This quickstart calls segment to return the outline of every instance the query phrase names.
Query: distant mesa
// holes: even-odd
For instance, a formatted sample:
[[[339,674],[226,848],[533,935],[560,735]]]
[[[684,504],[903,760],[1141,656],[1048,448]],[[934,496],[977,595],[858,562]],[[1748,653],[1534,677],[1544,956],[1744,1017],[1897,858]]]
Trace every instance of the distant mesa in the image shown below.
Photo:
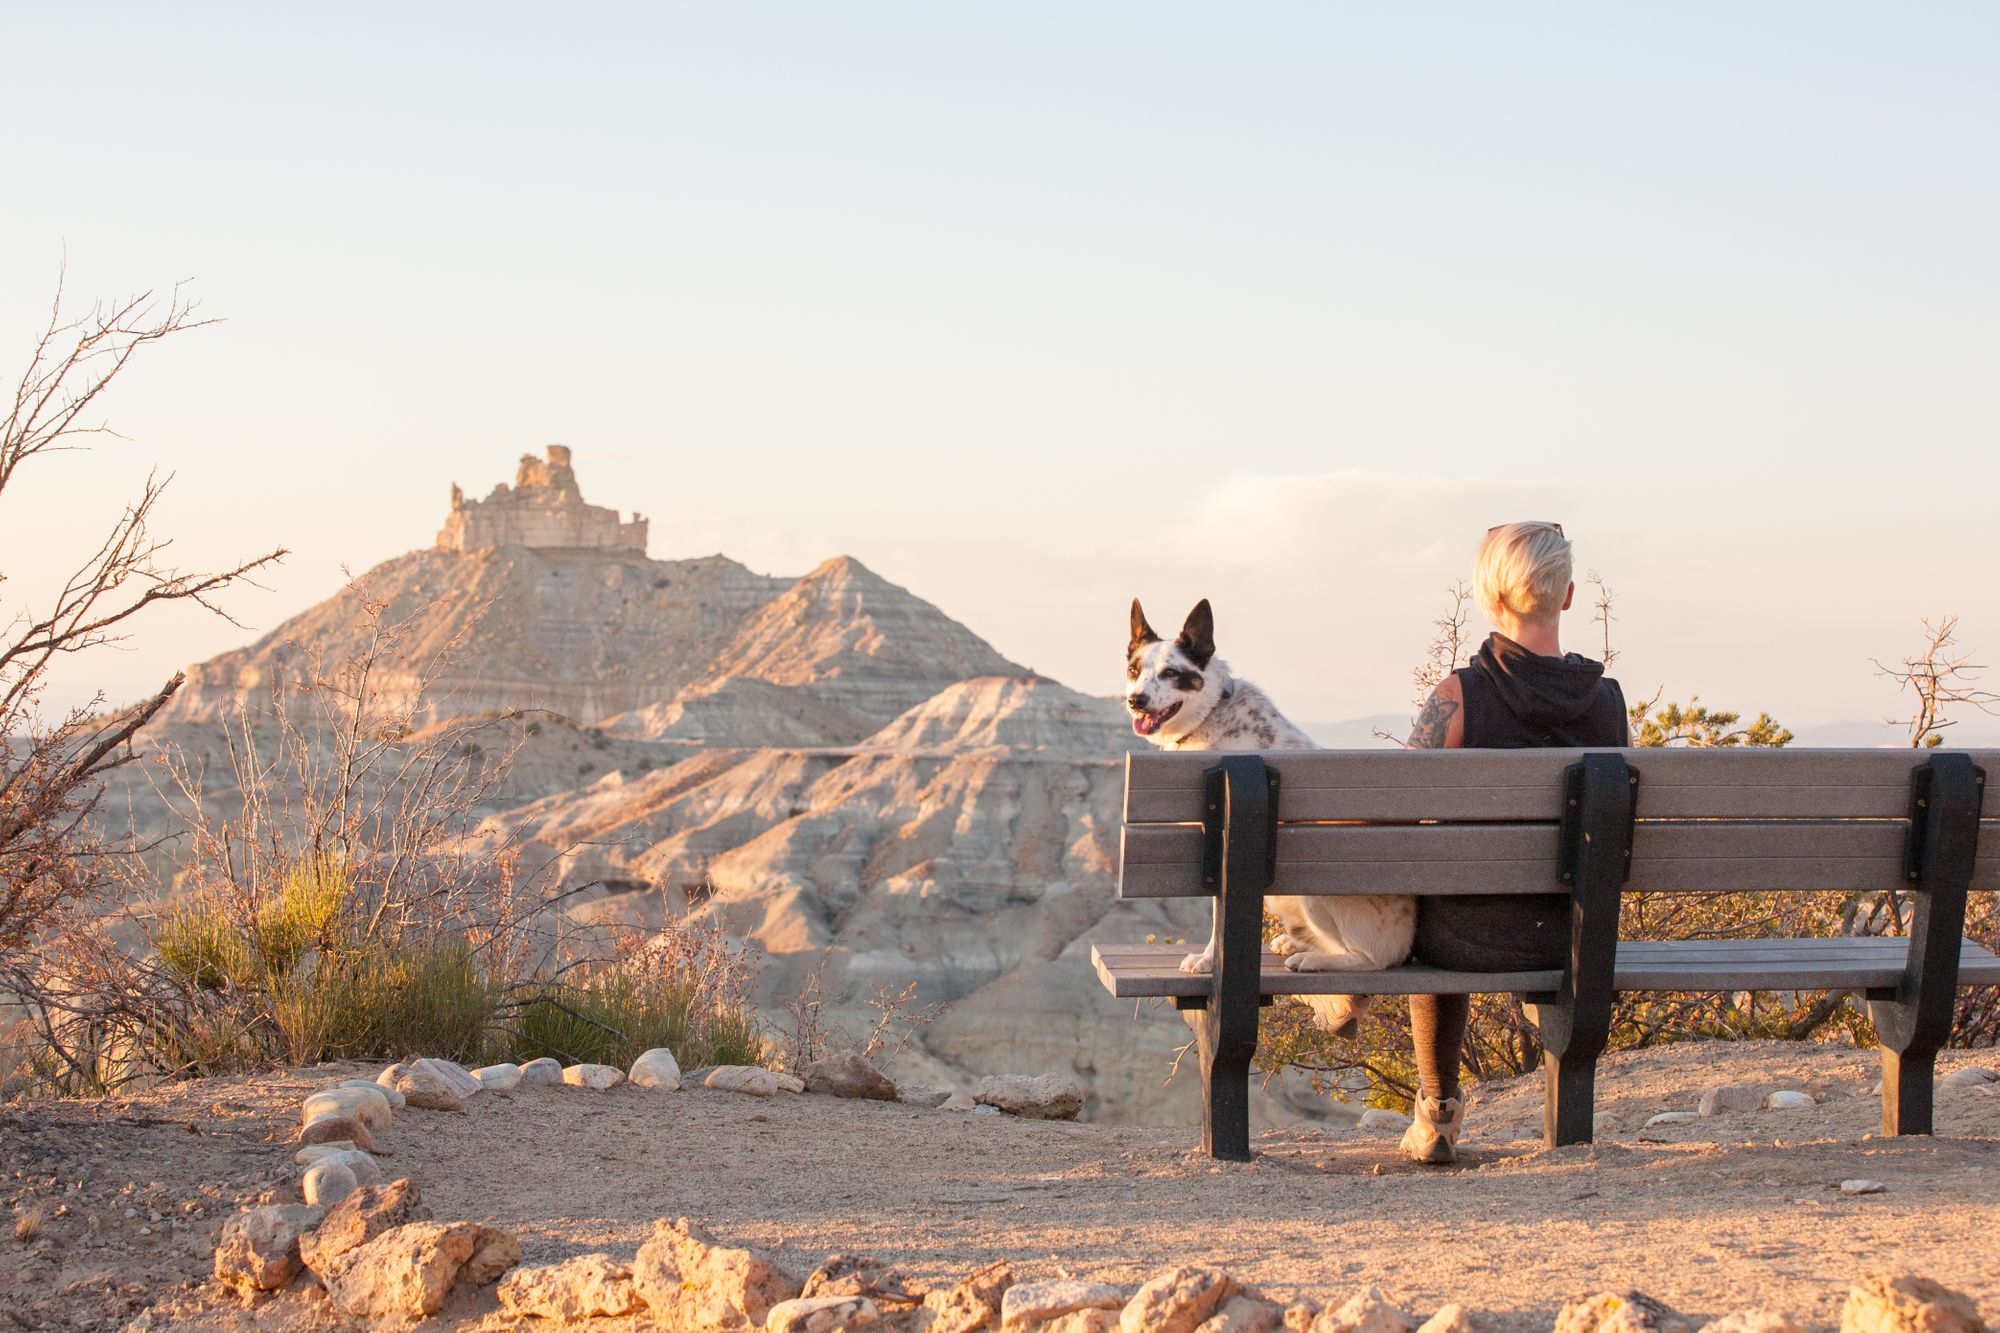
[[[546,447],[546,460],[522,455],[512,487],[502,481],[483,501],[469,501],[455,482],[451,489],[451,511],[436,541],[437,549],[463,553],[513,546],[544,550],[597,551],[629,551],[643,556],[647,549],[648,520],[635,513],[629,522],[622,522],[616,509],[588,504],[583,497],[572,466],[572,452],[566,445],[552,444]]]

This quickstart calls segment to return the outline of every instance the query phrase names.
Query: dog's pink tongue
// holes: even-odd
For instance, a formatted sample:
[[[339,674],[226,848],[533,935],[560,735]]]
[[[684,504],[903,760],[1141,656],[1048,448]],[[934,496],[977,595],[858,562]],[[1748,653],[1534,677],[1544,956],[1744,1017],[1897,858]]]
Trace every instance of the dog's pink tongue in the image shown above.
[[[1155,728],[1155,719],[1152,714],[1134,716],[1132,723],[1135,733],[1143,736],[1151,734]]]

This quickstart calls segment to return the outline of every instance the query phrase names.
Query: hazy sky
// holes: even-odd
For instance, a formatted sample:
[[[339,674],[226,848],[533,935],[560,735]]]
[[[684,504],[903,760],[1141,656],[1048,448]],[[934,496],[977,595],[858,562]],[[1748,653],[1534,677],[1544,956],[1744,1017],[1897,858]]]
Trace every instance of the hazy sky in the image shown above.
[[[220,324],[141,361],[109,407],[127,442],[26,472],[0,503],[0,603],[36,592],[154,464],[178,475],[162,524],[189,566],[289,545],[292,559],[230,605],[260,630],[330,593],[342,576],[433,539],[453,480],[479,496],[549,440],[572,444],[587,496],[651,516],[655,557],[725,553],[784,574],[846,552],[940,605],[1016,659],[1094,693],[1118,689],[1127,599],[1141,593],[1161,624],[1212,596],[1224,653],[1304,719],[1400,710],[1445,589],[1491,523],[1556,518],[1616,591],[1625,685],[1775,713],[1793,725],[1881,716],[1899,702],[1868,662],[1914,645],[1920,616],[1957,611],[1969,643],[2000,661],[2000,245],[2000,10],[1980,4],[1237,6],[891,5],[9,6],[0,10],[0,366],[12,382],[66,252],[74,296],[112,296],[185,277]],[[223,623],[177,616],[65,681],[127,695],[247,635]]]

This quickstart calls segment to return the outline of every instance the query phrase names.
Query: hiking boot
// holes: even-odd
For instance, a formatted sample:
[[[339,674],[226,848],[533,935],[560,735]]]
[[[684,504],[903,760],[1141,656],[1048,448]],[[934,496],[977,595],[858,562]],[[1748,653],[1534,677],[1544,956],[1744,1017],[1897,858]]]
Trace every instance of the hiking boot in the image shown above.
[[[1420,1094],[1414,1101],[1412,1123],[1401,1141],[1401,1152],[1416,1162],[1435,1165],[1452,1164],[1457,1160],[1454,1145],[1463,1124],[1465,1104],[1462,1096],[1442,1100]]]

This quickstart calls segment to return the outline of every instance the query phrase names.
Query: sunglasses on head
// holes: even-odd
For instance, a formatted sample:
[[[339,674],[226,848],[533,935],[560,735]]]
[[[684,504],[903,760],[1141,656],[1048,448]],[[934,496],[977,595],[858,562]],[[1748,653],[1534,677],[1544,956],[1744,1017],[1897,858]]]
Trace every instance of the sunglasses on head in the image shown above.
[[[1489,536],[1505,527],[1514,526],[1522,526],[1546,528],[1553,530],[1560,538],[1565,536],[1561,523],[1538,521],[1532,521],[1524,524],[1506,524],[1496,525],[1488,529]]]

